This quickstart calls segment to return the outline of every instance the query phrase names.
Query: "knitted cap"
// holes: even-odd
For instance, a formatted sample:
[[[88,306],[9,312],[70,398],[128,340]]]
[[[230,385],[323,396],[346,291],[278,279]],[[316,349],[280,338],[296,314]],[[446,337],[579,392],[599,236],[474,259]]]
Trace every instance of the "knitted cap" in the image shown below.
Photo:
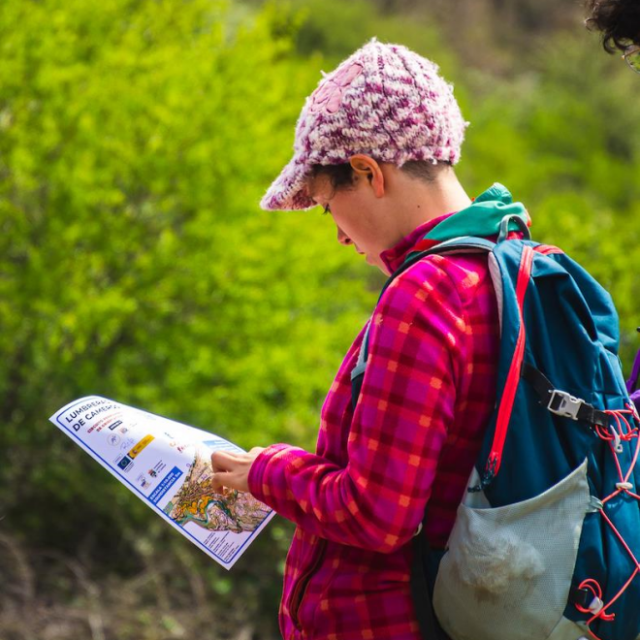
[[[450,85],[439,76],[437,65],[400,45],[379,43],[375,38],[322,78],[316,90],[307,99],[297,122],[294,146],[294,156],[271,186],[260,204],[264,210],[286,210],[305,209],[315,206],[305,187],[313,165],[334,165],[347,163],[353,154],[367,154],[379,162],[386,162],[401,166],[408,161],[444,161],[455,164],[458,160],[466,126]]]

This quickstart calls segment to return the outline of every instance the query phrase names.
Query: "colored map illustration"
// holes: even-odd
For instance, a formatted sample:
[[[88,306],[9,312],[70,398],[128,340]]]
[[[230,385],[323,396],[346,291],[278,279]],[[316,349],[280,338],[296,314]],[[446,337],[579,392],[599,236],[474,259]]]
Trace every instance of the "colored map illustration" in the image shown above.
[[[173,499],[163,510],[173,520],[182,526],[192,522],[205,529],[216,531],[231,531],[235,533],[255,530],[270,512],[269,508],[249,494],[225,488],[222,492],[214,491],[211,483],[213,471],[208,453],[197,451],[182,487]]]

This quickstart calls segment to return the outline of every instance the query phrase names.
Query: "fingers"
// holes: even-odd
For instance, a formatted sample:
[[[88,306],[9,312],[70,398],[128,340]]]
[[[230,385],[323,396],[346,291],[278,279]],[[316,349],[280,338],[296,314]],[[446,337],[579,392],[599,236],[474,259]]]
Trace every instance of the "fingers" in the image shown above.
[[[221,493],[224,488],[228,486],[229,478],[230,473],[226,472],[215,472],[212,477],[211,484],[214,491]]]
[[[212,486],[216,491],[221,492],[225,488],[234,489],[240,491],[247,491],[246,482],[243,481],[242,473],[242,459],[233,453],[222,451],[212,453],[211,460],[213,472],[212,481]]]
[[[219,471],[227,471],[232,467],[234,462],[237,462],[237,457],[232,454],[232,453],[224,451],[217,451],[211,454],[211,461],[214,472]]]
[[[248,476],[252,463],[258,455],[265,448],[259,447],[254,447],[249,453],[241,452],[217,451],[211,454],[211,461],[213,472],[212,485],[217,490],[222,487],[226,487],[244,492],[249,492],[248,481]]]
[[[211,481],[211,485],[214,491],[221,492],[227,484],[229,462],[228,457],[224,452],[218,451],[211,454],[211,463],[213,471],[214,472]]]
[[[235,469],[242,465],[251,464],[260,452],[264,451],[264,447],[253,447],[248,453],[242,452],[218,451],[212,453],[211,460],[214,471],[222,471]]]

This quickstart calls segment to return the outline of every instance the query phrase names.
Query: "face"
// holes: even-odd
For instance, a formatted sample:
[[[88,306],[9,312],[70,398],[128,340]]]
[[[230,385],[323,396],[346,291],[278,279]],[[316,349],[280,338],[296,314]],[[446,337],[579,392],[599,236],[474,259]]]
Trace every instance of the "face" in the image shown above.
[[[388,235],[386,231],[379,199],[375,198],[366,178],[356,175],[353,186],[334,189],[327,175],[319,175],[309,184],[309,190],[314,201],[330,213],[337,228],[337,239],[343,246],[353,246],[356,252],[364,256],[368,263],[381,269],[384,273],[389,274],[379,255],[392,244],[388,245]]]

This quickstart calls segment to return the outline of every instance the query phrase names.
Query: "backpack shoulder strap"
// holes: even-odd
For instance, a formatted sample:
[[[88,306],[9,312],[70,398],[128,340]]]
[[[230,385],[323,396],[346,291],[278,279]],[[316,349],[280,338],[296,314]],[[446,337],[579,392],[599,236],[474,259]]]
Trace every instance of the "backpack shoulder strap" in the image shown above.
[[[431,248],[421,251],[409,253],[404,263],[389,279],[383,288],[383,292],[395,278],[414,264],[426,256],[435,254],[489,252],[494,250],[496,243],[484,238],[469,236],[463,236],[449,240],[444,241]]]

